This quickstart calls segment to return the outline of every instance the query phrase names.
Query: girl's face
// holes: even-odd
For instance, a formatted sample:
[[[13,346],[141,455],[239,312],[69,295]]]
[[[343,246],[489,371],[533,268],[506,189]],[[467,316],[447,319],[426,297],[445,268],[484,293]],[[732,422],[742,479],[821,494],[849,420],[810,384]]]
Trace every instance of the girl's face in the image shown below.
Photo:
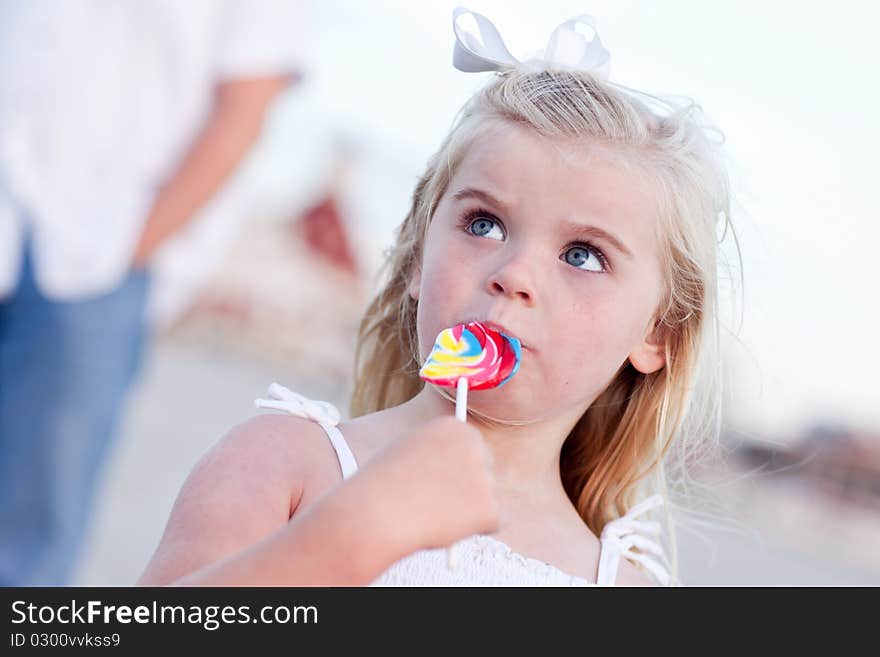
[[[427,233],[421,269],[415,272],[408,292],[419,301],[417,325],[422,361],[427,357],[440,330],[472,320],[482,320],[521,340],[523,347],[520,371],[501,389],[471,392],[469,406],[501,420],[537,420],[568,412],[581,414],[604,389],[627,358],[640,372],[654,372],[664,365],[663,349],[651,333],[662,288],[654,192],[638,173],[620,168],[596,151],[574,143],[550,140],[520,126],[506,125],[479,138],[468,151],[438,205]]]

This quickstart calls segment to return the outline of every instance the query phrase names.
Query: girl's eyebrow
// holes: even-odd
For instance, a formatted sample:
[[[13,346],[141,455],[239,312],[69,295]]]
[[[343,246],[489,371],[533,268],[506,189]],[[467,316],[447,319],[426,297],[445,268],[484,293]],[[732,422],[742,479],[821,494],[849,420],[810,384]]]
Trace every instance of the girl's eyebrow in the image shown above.
[[[567,221],[562,224],[563,229],[574,233],[580,236],[590,237],[603,240],[609,243],[617,250],[631,260],[635,259],[633,255],[620,238],[613,234],[597,226],[582,224],[571,221]],[[471,187],[465,187],[453,194],[454,200],[475,199],[496,207],[509,214],[509,207],[490,193],[486,191]]]
[[[498,199],[490,193],[486,191],[471,187],[465,187],[453,194],[454,200],[462,200],[470,198],[475,199],[494,206],[505,212],[509,211],[508,205]]]
[[[633,254],[617,236],[597,226],[582,224],[575,222],[567,221],[562,224],[564,230],[570,231],[579,235],[600,239],[608,242],[617,250],[631,260],[635,259]]]

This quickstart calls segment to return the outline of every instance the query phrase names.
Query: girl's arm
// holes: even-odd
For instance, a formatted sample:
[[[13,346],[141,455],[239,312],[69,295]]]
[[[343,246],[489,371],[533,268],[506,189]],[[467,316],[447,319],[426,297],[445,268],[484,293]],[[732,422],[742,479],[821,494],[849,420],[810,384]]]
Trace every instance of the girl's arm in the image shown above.
[[[369,500],[370,491],[356,475],[294,518],[287,524],[243,551],[174,581],[174,586],[366,586],[410,550],[397,547],[376,531],[380,519],[370,517],[375,507]]]
[[[169,585],[249,585],[302,586],[362,585],[370,582],[407,551],[387,535],[377,541],[378,532],[372,530],[382,521],[372,516],[380,505],[373,486],[365,485],[358,474],[340,484],[316,503],[291,517],[301,499],[308,474],[328,449],[326,437],[316,424],[285,416],[265,415],[254,417],[233,429],[199,461],[185,482],[174,505],[158,549],[137,584],[149,586]]]
[[[498,516],[491,456],[478,430],[451,417],[430,420],[384,449],[353,476],[336,485],[308,507],[295,513],[309,480],[308,473],[326,459],[331,448],[322,430],[314,423],[285,416],[258,416],[238,427],[200,461],[183,486],[156,554],[138,582],[142,585],[181,585],[362,586],[372,582],[397,560],[419,549],[445,546],[471,533],[497,530]]]

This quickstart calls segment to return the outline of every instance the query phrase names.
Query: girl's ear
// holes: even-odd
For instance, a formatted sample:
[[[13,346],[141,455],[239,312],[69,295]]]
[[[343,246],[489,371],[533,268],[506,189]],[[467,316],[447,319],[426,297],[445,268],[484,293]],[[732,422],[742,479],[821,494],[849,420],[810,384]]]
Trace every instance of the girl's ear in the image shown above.
[[[412,299],[418,301],[421,281],[421,270],[419,264],[415,264],[412,269],[411,275],[407,290]]]
[[[656,372],[666,365],[665,348],[662,327],[659,320],[654,320],[643,340],[629,355],[629,360],[638,371],[645,374]]]

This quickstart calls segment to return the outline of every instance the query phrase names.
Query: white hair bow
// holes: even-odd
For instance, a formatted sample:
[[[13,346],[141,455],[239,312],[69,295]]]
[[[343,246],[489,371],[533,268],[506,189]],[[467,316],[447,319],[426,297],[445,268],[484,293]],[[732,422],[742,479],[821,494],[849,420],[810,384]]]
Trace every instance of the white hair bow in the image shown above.
[[[536,55],[523,62],[514,57],[509,51],[494,24],[486,17],[462,7],[456,7],[453,12],[453,25],[456,41],[453,57],[454,66],[464,72],[500,71],[509,68],[537,71],[553,68],[560,69],[592,71],[599,78],[608,80],[610,68],[610,53],[602,44],[598,36],[595,17],[583,15],[572,18],[559,25],[551,34],[547,47]],[[579,25],[586,25],[593,29],[593,36],[589,39],[577,29]]]

